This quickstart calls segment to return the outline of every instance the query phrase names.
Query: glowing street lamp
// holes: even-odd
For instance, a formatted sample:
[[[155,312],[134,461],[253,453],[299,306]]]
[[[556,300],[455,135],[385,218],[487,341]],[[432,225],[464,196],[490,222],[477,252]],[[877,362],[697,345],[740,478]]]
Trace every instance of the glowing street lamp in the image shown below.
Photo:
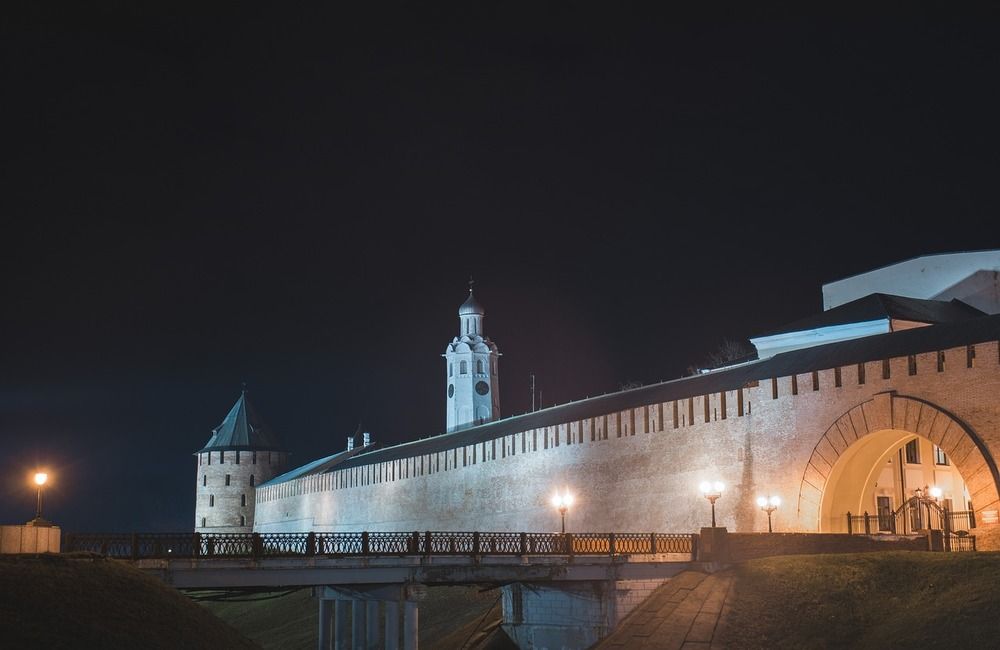
[[[565,520],[566,512],[573,502],[573,497],[565,488],[562,494],[557,492],[553,498],[552,501],[553,506],[557,508],[561,516],[561,532],[565,535]]]
[[[760,508],[767,513],[768,519],[768,532],[772,534],[772,514],[780,505],[781,501],[780,497],[775,496],[766,497],[762,496],[757,499],[757,503]]]
[[[715,506],[715,502],[721,497],[725,487],[723,483],[719,481],[710,482],[706,480],[699,485],[700,492],[711,503],[712,523],[712,527],[716,528]]]
[[[36,516],[32,523],[36,525],[48,525],[42,517],[42,491],[44,486],[48,479],[48,474],[44,472],[35,472],[33,479],[37,489]]]

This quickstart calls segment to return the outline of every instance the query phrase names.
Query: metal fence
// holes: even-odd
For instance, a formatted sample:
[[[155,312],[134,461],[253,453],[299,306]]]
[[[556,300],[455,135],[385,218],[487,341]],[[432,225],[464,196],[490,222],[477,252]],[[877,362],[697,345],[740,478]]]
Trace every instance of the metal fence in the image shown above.
[[[63,542],[63,552],[85,551],[122,559],[221,557],[313,557],[440,555],[604,555],[608,556],[671,553],[695,555],[697,534],[629,533],[517,533],[495,532],[424,532],[296,533],[136,533],[130,534],[66,533]]]

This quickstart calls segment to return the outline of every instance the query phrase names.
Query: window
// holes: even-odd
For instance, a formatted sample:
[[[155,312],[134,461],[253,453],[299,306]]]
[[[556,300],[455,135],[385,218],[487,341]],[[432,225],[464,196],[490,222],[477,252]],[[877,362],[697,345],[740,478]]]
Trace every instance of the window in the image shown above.
[[[840,366],[834,368],[834,372],[835,386],[836,388],[842,387],[842,372]]]
[[[791,395],[798,395],[798,388],[797,375],[792,374],[791,379]]]
[[[778,387],[777,378],[771,378],[772,390],[772,399],[778,399]]]
[[[247,495],[243,494],[241,496],[241,507],[245,507],[247,504],[246,496]]]
[[[214,507],[214,495],[210,495],[209,503],[209,507]]]
[[[937,371],[942,373],[945,369],[945,355],[944,351],[937,351]]]
[[[228,486],[231,484],[231,476],[230,474],[226,474],[225,477],[225,485]]]
[[[974,345],[967,345],[967,368],[973,368],[975,365],[975,360],[976,354]]]
[[[463,360],[463,361],[460,362],[460,374],[464,374],[463,375],[468,373],[468,367],[467,362]]]
[[[453,363],[449,363],[449,366],[448,371],[449,377],[453,376]]]
[[[913,439],[905,444],[905,459],[907,464],[920,464],[919,451],[919,443],[918,439]]]
[[[211,460],[212,456],[211,452],[208,452],[207,457],[207,464],[210,465],[211,465]]]
[[[812,371],[812,391],[819,391],[819,378],[818,371]]]
[[[203,475],[203,486],[207,486],[207,475]]]
[[[240,515],[240,526],[246,526],[246,519],[244,515]]]
[[[235,451],[235,460],[236,464],[240,464],[241,458],[240,450]]]
[[[252,453],[252,464],[256,464],[257,462],[257,453],[258,452],[254,451]]]
[[[477,373],[482,374],[483,372],[483,365],[482,360],[477,360],[476,365],[477,363]]]
[[[255,484],[255,478],[253,474],[251,474],[249,478],[249,484],[250,486],[254,486]]]
[[[859,385],[863,385],[866,383],[865,366],[864,362],[857,364],[857,368],[858,382]]]
[[[908,375],[913,376],[917,374],[917,361],[915,355],[908,355]]]
[[[934,461],[936,465],[950,465],[948,458],[946,454],[941,448],[934,444]]]
[[[203,517],[201,519],[201,526],[202,528],[206,527],[206,519],[207,518]]]
[[[886,380],[890,379],[891,375],[890,367],[890,363],[889,359],[882,359],[882,379]]]
[[[219,453],[219,460],[220,464],[224,464],[224,453],[225,452],[221,451]]]

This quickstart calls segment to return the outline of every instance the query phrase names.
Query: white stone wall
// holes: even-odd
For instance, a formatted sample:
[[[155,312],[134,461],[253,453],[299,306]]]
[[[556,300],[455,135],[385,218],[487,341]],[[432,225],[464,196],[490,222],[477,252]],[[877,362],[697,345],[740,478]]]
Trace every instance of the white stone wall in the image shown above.
[[[57,526],[5,525],[0,527],[0,554],[37,553],[59,553],[61,546],[61,529]]]
[[[196,454],[196,498],[195,531],[208,533],[251,532],[253,528],[257,486],[284,471],[287,454],[279,452],[240,450],[221,451],[203,452]],[[226,486],[226,476],[230,479]]]
[[[549,501],[555,489],[567,487],[577,498],[567,517],[567,531],[691,532],[709,523],[709,503],[696,492],[702,480],[723,480],[729,487],[716,505],[719,524],[735,531],[766,531],[768,518],[754,503],[759,494],[777,494],[785,504],[774,515],[775,531],[815,531],[819,525],[816,510],[802,507],[799,497],[827,430],[852,409],[888,392],[923,400],[948,411],[976,432],[996,459],[1000,451],[1000,359],[996,342],[977,344],[974,368],[966,367],[967,347],[945,350],[946,366],[938,373],[935,353],[917,355],[917,374],[909,375],[907,357],[890,360],[890,379],[882,379],[882,361],[866,363],[865,383],[859,385],[856,365],[841,368],[838,388],[834,369],[818,371],[814,390],[812,373],[774,378],[778,398],[773,398],[771,379],[743,389],[743,416],[736,391],[719,394],[684,399],[523,432],[478,445],[299,479],[258,491],[255,531],[459,530],[557,531],[560,519]],[[997,508],[995,486],[972,493],[975,509]],[[971,488],[981,483],[964,476]],[[990,475],[976,469],[981,479]]]

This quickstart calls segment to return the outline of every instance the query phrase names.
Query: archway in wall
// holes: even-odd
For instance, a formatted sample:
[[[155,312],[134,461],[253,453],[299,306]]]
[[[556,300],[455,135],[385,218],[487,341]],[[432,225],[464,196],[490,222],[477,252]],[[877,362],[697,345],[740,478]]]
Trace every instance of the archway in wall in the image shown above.
[[[938,485],[950,500],[951,510],[965,510],[971,506],[977,512],[997,510],[1000,505],[998,494],[999,473],[985,446],[969,428],[943,409],[922,400],[883,393],[845,413],[825,432],[814,449],[803,475],[798,504],[799,520],[804,529],[825,532],[847,532],[847,512],[858,514],[866,511],[875,516],[888,505],[894,510],[918,488]]]

